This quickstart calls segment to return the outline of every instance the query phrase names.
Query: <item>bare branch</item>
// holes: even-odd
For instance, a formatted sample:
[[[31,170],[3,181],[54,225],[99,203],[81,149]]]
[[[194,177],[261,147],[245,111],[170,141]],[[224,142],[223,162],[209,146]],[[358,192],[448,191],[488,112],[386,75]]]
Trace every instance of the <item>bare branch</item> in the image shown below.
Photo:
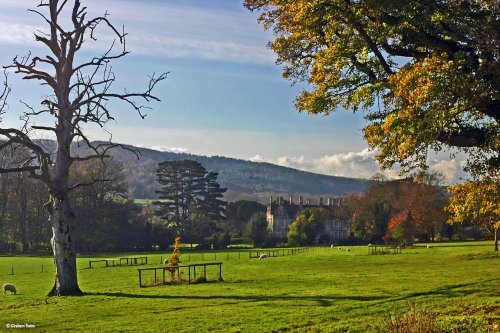
[[[43,130],[56,132],[56,128],[52,127],[40,126],[31,126],[32,129]]]
[[[147,108],[143,106],[138,104],[134,99],[138,98],[146,101],[147,102],[152,101],[150,100],[160,101],[160,99],[152,95],[152,91],[157,84],[163,80],[167,78],[168,73],[162,73],[159,77],[155,77],[155,73],[150,77],[150,81],[148,87],[146,91],[142,93],[126,93],[122,94],[114,93],[108,93],[105,91],[101,93],[92,94],[92,95],[73,106],[75,110],[76,109],[80,109],[86,105],[94,105],[98,107],[98,109],[103,111],[107,114],[107,108],[100,102],[103,100],[116,99],[121,100],[127,103],[134,109],[138,112],[141,118],[145,118],[146,115],[142,113],[142,110]],[[114,81],[114,78],[109,80],[109,82]],[[94,87],[90,86],[87,88],[91,89]],[[88,118],[88,112],[87,115]]]
[[[79,183],[73,185],[68,188],[68,192],[71,192],[79,188],[84,187],[90,186],[98,183],[111,182],[116,181],[113,179],[95,179],[89,182]]]
[[[2,82],[3,88],[0,94],[0,115],[5,112],[4,110],[7,105],[7,98],[11,91],[11,87],[8,84],[8,75],[6,70],[5,69],[3,74],[4,76],[4,81]]]

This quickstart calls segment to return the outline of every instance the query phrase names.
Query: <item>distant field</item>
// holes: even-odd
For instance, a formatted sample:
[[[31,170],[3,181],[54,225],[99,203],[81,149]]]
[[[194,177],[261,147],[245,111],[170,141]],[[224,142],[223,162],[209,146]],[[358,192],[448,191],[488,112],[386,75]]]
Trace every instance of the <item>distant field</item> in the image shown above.
[[[11,282],[17,286],[19,294],[0,297],[0,332],[9,324],[31,324],[36,326],[31,332],[64,332],[69,331],[98,332],[372,332],[384,315],[410,303],[422,308],[431,308],[438,313],[438,321],[444,332],[491,332],[494,324],[500,324],[500,257],[492,252],[492,242],[434,244],[434,248],[419,247],[394,254],[368,256],[366,247],[351,247],[351,253],[329,248],[321,248],[298,254],[261,260],[248,258],[245,252],[231,252],[203,253],[203,261],[223,261],[223,283],[186,284],[139,288],[137,267],[88,268],[88,260],[95,257],[119,257],[127,254],[106,254],[78,258],[80,286],[87,296],[49,298],[45,297],[53,282],[52,258],[24,256],[0,257],[0,283]],[[181,255],[182,263],[202,262],[201,252]],[[167,258],[169,253],[147,254],[150,265],[141,267],[160,266],[160,256]]]
[[[135,198],[134,201],[137,204],[141,205],[152,204],[152,203],[157,201],[162,202],[166,202],[169,200],[151,199],[139,198]]]

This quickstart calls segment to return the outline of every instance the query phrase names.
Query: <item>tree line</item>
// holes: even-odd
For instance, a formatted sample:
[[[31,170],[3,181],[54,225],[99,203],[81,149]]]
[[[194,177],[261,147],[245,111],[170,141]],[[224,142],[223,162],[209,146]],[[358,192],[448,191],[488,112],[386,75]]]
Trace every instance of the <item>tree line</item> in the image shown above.
[[[147,251],[156,247],[166,249],[170,238],[175,234],[156,219],[148,209],[134,203],[134,199],[128,196],[128,188],[121,163],[111,158],[103,160],[90,160],[73,165],[70,171],[70,181],[90,184],[80,187],[71,193],[72,207],[73,214],[78,217],[79,223],[75,223],[71,226],[74,231],[74,244],[76,252],[121,251]],[[9,174],[0,174],[0,252],[50,252],[50,241],[51,230],[45,206],[47,202],[47,188],[44,183],[32,179],[25,173]],[[5,165],[14,162],[16,155],[24,152],[20,149],[10,154],[0,153],[0,163]],[[107,179],[101,182],[92,182],[96,179]]]
[[[125,251],[149,251],[157,249],[166,249],[174,238],[180,235],[185,243],[195,244],[198,248],[211,249],[225,248],[231,244],[251,244],[255,246],[275,246],[279,244],[306,245],[332,242],[325,232],[324,223],[328,216],[327,210],[319,208],[307,209],[300,213],[290,227],[287,239],[276,239],[270,235],[266,219],[266,206],[254,201],[241,200],[233,202],[222,201],[225,188],[221,188],[217,181],[217,173],[207,171],[199,162],[188,160],[163,162],[158,165],[157,174],[159,183],[163,185],[158,193],[161,200],[144,205],[136,204],[130,196],[122,163],[112,158],[89,160],[72,165],[69,181],[89,184],[71,192],[72,210],[81,223],[73,225],[75,250],[80,252]],[[460,222],[451,212],[454,201],[461,200],[460,194],[451,197],[438,174],[420,174],[401,180],[388,180],[379,174],[374,176],[365,192],[347,194],[337,215],[345,221],[349,237],[341,242],[356,243],[379,243],[384,242],[412,243],[416,240],[427,241],[469,237],[479,238],[494,235],[495,229],[475,218],[465,216]],[[35,181],[25,173],[10,174],[0,174],[0,252],[26,252],[49,251],[50,227],[45,209],[47,188],[43,183]],[[17,162],[27,151],[21,147],[7,154],[4,150],[0,155],[0,164],[6,166]],[[485,203],[487,199],[479,197],[482,192],[475,197]],[[96,179],[107,179],[103,181],[92,182]],[[492,201],[488,206],[497,207]]]
[[[488,188],[476,192],[475,196],[464,198],[464,193],[456,193],[456,187],[445,187],[439,174],[420,173],[401,180],[389,180],[379,173],[373,176],[367,189],[361,193],[352,193],[345,196],[340,207],[336,208],[335,218],[344,221],[348,237],[343,239],[331,238],[326,229],[326,222],[333,217],[329,209],[320,207],[308,207],[301,211],[290,225],[286,239],[273,239],[267,228],[266,218],[264,214],[257,214],[249,222],[250,237],[256,245],[265,245],[283,243],[294,246],[300,246],[318,244],[379,244],[383,243],[398,244],[412,244],[416,241],[427,242],[439,240],[488,239],[495,238],[495,250],[497,246],[496,228],[489,222],[494,220],[495,209],[498,217],[497,190],[493,182]],[[482,215],[471,215],[474,210],[466,207],[480,204],[489,208],[482,210]],[[459,217],[456,211],[463,212]]]

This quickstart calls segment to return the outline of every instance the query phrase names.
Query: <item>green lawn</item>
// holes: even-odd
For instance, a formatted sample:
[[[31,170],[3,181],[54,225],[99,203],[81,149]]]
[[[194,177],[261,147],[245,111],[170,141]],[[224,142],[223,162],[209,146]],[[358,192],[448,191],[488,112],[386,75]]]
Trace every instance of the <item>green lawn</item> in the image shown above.
[[[0,296],[0,331],[4,330],[6,324],[34,324],[33,332],[63,332],[67,331],[104,332],[370,332],[385,314],[412,303],[422,308],[432,308],[437,313],[440,325],[450,333],[454,327],[457,332],[487,332],[495,324],[500,324],[500,272],[498,255],[492,253],[492,242],[435,244],[433,249],[419,247],[394,254],[367,256],[367,247],[351,247],[351,253],[329,248],[321,248],[298,254],[261,260],[249,259],[248,255],[233,253],[204,254],[204,261],[223,261],[223,283],[186,284],[139,288],[137,267],[94,268],[88,269],[89,256],[78,258],[80,286],[87,296],[49,298],[45,297],[54,281],[50,258],[24,256],[0,257],[0,284],[11,282],[17,286],[18,295]],[[184,253],[181,257],[185,265],[190,255],[190,263],[201,262],[201,253]],[[160,266],[160,254],[148,254],[149,267]],[[117,257],[123,255],[107,254],[92,257]]]

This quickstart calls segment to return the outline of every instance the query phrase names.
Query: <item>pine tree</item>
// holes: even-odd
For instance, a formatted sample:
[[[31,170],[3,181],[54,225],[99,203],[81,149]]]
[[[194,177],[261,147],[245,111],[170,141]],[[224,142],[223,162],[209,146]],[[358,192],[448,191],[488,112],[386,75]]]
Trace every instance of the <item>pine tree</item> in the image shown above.
[[[220,187],[217,181],[218,174],[214,172],[207,172],[205,168],[198,162],[190,160],[183,160],[181,161],[168,161],[160,163],[157,171],[158,181],[162,186],[161,190],[157,191],[161,200],[155,203],[160,206],[157,213],[162,219],[166,221],[169,227],[182,235],[192,243],[203,239],[203,233],[206,237],[215,227],[215,222],[224,218],[223,214],[225,203],[221,199],[226,189]]]

